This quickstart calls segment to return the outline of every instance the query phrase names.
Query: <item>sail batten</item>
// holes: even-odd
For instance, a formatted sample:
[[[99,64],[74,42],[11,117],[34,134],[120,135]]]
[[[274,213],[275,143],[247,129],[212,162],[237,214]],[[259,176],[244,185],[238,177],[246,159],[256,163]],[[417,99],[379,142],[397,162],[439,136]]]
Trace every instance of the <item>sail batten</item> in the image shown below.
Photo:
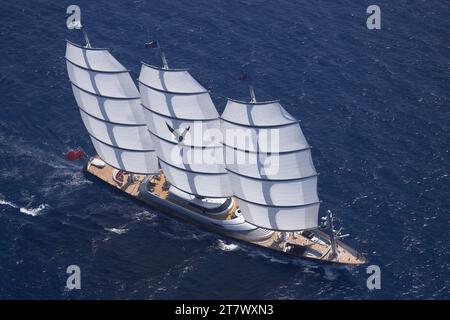
[[[216,121],[219,119],[215,118],[185,118],[174,115],[168,115],[154,110],[148,107],[147,107],[143,104],[142,103],[142,107],[148,111],[155,114],[160,116],[177,120],[182,121]]]
[[[146,126],[145,118],[140,103],[140,95],[127,69],[122,65],[105,49],[86,48],[67,42],[66,49],[66,63],[69,77],[82,120],[89,134],[95,149],[102,160],[114,167],[128,172],[146,174],[155,173],[159,171],[156,152]]]
[[[266,124],[260,125],[250,124],[241,123],[230,120],[220,117],[221,120],[230,124],[235,125],[251,128],[262,128],[260,129],[267,128],[278,128],[286,126],[294,125],[300,122],[299,120],[296,120],[288,122],[276,124]]]
[[[206,90],[200,91],[193,91],[179,92],[167,89],[155,87],[143,82],[140,80],[138,80],[139,84],[149,89],[160,92],[160,93],[169,94],[183,95],[187,96],[192,95],[197,95],[205,93],[209,93],[210,92]]]
[[[274,207],[263,205],[255,204],[245,200],[241,199],[239,201],[239,206],[247,222],[256,226],[271,230],[282,231],[293,231],[314,229],[317,228],[318,214],[321,202],[301,207]]]
[[[186,69],[162,69],[142,63],[139,79],[139,88],[142,98],[142,105],[148,129],[151,135],[159,161],[168,181],[176,188],[186,193],[201,197],[221,198],[231,196],[232,194],[227,171],[225,169],[219,115],[212,101],[208,91],[192,77]]]
[[[158,89],[167,93],[175,93],[179,94],[190,93],[200,93],[208,91],[193,78],[187,70],[177,70],[159,69],[148,66],[150,65],[143,64],[140,72],[139,82],[151,88]]]
[[[261,177],[263,176],[257,177],[251,176],[240,173],[227,168],[226,170],[231,173],[242,177],[245,178],[256,180],[269,181],[282,182],[295,181],[299,181],[316,177],[320,174],[316,173],[311,175],[298,178],[285,178]]]
[[[81,65],[77,63],[72,61],[68,58],[66,56],[65,61],[78,68],[83,69],[87,71],[91,71],[97,73],[108,73],[112,74],[129,73],[130,71],[126,69],[120,70],[111,70],[95,69],[88,66],[90,65]]]
[[[169,166],[180,170],[183,171],[194,174],[213,175],[226,175],[226,171],[222,172],[209,172],[202,170],[199,169],[197,170],[180,167],[168,161],[163,160],[161,157],[158,157],[158,159],[164,163]]]
[[[251,152],[278,153],[287,152],[302,149],[310,147],[309,146],[298,123],[290,123],[292,124],[266,128],[265,126],[260,127],[256,126],[248,127],[245,123],[244,125],[232,124],[223,120],[221,122],[224,138],[224,142],[227,146]]]
[[[89,91],[79,86],[75,83],[71,81],[70,80],[71,85],[79,90],[91,95],[102,98],[113,100],[140,100],[141,98],[140,96],[132,97],[118,97],[103,95],[98,93],[92,92]]]
[[[239,206],[247,222],[271,230],[289,231],[310,229],[317,227],[320,202],[317,192],[317,175],[311,156],[311,148],[305,138],[298,121],[293,117],[276,101],[261,103],[229,100],[221,117],[221,126],[224,137],[224,156],[234,196],[239,199]]]
[[[67,67],[70,81],[79,87],[91,93],[106,96],[110,96],[116,98],[130,98],[134,99],[140,96],[138,91],[128,72],[112,73],[103,73],[81,68],[68,62]]]

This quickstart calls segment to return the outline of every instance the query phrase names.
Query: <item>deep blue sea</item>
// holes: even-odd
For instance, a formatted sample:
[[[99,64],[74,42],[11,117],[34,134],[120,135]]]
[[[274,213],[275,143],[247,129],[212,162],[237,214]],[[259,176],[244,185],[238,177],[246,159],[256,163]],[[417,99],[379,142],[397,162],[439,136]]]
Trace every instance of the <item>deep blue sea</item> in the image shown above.
[[[308,1],[219,0],[153,1],[100,1],[0,0],[0,298],[11,299],[303,299],[450,299],[450,27],[449,2],[444,0]],[[247,88],[236,79],[244,71],[252,74],[258,99],[280,99],[284,107],[301,121],[302,128],[313,149],[314,162],[319,173],[319,192],[323,210],[332,209],[351,236],[345,241],[368,255],[371,263],[381,267],[381,289],[369,291],[366,286],[366,269],[328,266],[286,258],[214,235],[168,217],[154,209],[134,201],[83,174],[83,161],[69,162],[63,154],[70,149],[80,147],[92,156],[94,150],[82,122],[69,84],[64,57],[66,39],[82,43],[81,33],[66,29],[66,7],[77,3],[81,8],[81,22],[86,28],[93,46],[111,48],[113,53],[137,78],[141,61],[159,65],[158,53],[143,46],[149,39],[159,39],[172,67],[186,67],[212,94],[219,112],[225,107],[225,97],[246,98]],[[81,290],[66,290],[66,267],[75,264],[81,267]],[[366,9],[372,3],[381,7],[381,30],[368,30]]]

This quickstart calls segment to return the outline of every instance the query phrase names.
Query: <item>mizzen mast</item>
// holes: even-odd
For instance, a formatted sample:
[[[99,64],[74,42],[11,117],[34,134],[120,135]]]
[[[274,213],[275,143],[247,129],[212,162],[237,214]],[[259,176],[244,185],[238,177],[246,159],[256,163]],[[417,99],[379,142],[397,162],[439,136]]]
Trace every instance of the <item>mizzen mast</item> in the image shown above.
[[[145,44],[146,48],[159,49],[160,56],[162,61],[162,68],[166,70],[170,69],[169,68],[168,61],[165,55],[164,51],[160,45],[158,40],[152,40]]]
[[[262,228],[279,231],[297,231],[318,228],[318,215],[320,203],[317,192],[317,174],[312,161],[310,147],[304,136],[298,121],[283,108],[278,101],[257,102],[254,93],[253,86],[250,86],[251,102],[229,99],[222,115],[222,131],[225,138],[224,147],[226,165],[234,195],[239,199],[239,205],[246,220],[250,223]],[[243,75],[238,80],[249,81],[249,75]]]

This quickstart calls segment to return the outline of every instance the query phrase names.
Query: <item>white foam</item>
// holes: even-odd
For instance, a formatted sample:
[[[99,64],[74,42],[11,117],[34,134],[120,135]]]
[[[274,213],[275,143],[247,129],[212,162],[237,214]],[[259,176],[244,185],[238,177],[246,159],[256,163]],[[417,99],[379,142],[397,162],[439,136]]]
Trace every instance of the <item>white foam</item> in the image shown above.
[[[35,208],[29,208],[31,209],[21,207],[20,210],[20,212],[25,214],[33,216],[37,216],[41,214],[42,211],[49,207],[47,204],[42,204]]]
[[[234,243],[227,244],[222,240],[219,239],[218,242],[218,247],[220,250],[227,251],[234,251],[239,249],[239,246],[236,244],[232,244]]]
[[[43,210],[49,207],[50,206],[46,204],[42,204],[35,208],[31,208],[21,207],[12,202],[6,200],[0,199],[0,205],[3,205],[8,206],[15,209],[19,209],[20,212],[28,215],[35,216],[39,215]]]
[[[152,220],[157,217],[157,215],[153,213],[147,211],[144,211],[137,213],[135,216],[138,221],[147,220]]]
[[[11,202],[3,200],[0,200],[0,205],[5,205],[9,206],[13,208],[18,208],[18,206]]]
[[[119,234],[124,234],[128,232],[129,230],[130,229],[122,228],[104,228],[104,230],[115,233],[121,235]]]

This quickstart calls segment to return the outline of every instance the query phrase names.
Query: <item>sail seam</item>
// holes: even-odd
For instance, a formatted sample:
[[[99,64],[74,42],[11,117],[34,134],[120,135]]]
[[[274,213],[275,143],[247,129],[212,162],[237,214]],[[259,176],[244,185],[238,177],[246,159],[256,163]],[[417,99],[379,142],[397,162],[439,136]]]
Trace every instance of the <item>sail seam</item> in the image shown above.
[[[226,99],[233,102],[240,104],[247,105],[264,105],[276,103],[280,101],[278,98],[278,100],[266,101],[256,102],[246,101],[242,101],[234,99],[227,97],[224,98]]]
[[[261,228],[272,231],[280,231],[289,232],[304,231],[315,230],[320,228],[318,226],[316,227],[301,229],[277,229],[269,228],[265,226],[262,227],[256,224],[246,220],[247,223],[251,225],[256,227]]]
[[[235,197],[242,201],[247,202],[251,204],[257,205],[265,207],[278,208],[295,208],[311,206],[316,205],[321,203],[321,201],[317,201],[310,203],[299,205],[272,205],[250,201],[240,197],[235,194],[234,195]]]
[[[130,71],[126,69],[122,70],[117,70],[117,71],[92,69],[84,66],[82,66],[72,61],[66,57],[65,56],[65,60],[74,66],[84,70],[87,71],[95,72],[96,73],[115,74],[125,73],[129,73]]]
[[[227,198],[231,197],[231,195],[227,196],[207,196],[205,195],[195,194],[191,192],[184,190],[181,188],[177,186],[173,183],[171,181],[171,186],[172,186],[177,189],[188,194],[195,196],[197,196],[205,198]]]
[[[174,141],[171,141],[165,138],[161,137],[158,135],[154,133],[149,129],[147,127],[148,132],[152,135],[159,139],[172,144],[177,145],[178,145],[178,143]],[[191,148],[211,149],[216,148],[221,148],[221,146],[203,146],[187,145],[183,144],[183,146]]]
[[[148,126],[145,124],[131,124],[119,123],[106,120],[93,115],[83,109],[84,108],[78,105],[79,110],[86,114],[87,115],[99,121],[110,124],[127,127],[141,127]]]
[[[292,150],[284,151],[280,151],[276,152],[274,151],[270,152],[256,151],[243,149],[236,147],[228,145],[222,142],[222,145],[229,148],[234,150],[243,152],[248,153],[263,154],[272,155],[280,155],[294,153],[310,150],[313,148],[310,146],[308,146],[304,148]]]
[[[164,117],[177,120],[186,121],[210,121],[219,120],[219,118],[218,117],[214,118],[194,119],[182,118],[180,118],[168,115],[152,110],[151,107],[148,107],[141,103],[141,106],[145,109],[153,113],[161,116]]]
[[[183,168],[181,168],[164,160],[159,156],[157,154],[158,159],[169,166],[183,171],[201,175],[226,175],[229,173],[225,172],[203,172],[195,171]]]
[[[115,97],[102,95],[94,92],[92,92],[83,88],[82,88],[73,82],[69,80],[69,81],[73,86],[82,91],[88,94],[107,99],[116,100],[134,100],[141,99],[141,97]]]
[[[246,127],[251,128],[258,129],[263,128],[261,129],[268,128],[278,128],[293,125],[297,124],[301,121],[300,120],[296,120],[288,123],[275,125],[250,125],[239,123],[220,117],[219,119],[223,120],[225,122],[229,123],[233,125]]]
[[[208,93],[210,92],[208,90],[197,92],[179,92],[171,91],[153,87],[145,83],[139,79],[137,79],[139,83],[146,87],[159,92],[177,95],[196,95]]]
[[[263,181],[283,182],[292,181],[298,181],[305,180],[316,177],[320,174],[318,173],[312,175],[299,178],[279,179],[259,178],[246,175],[236,172],[230,169],[226,168],[227,171],[242,177],[254,180]]]
[[[152,65],[146,63],[142,61],[141,60],[141,64],[145,65],[147,67],[157,70],[165,71],[170,72],[176,72],[187,71],[190,69],[186,68],[174,69],[175,68],[169,69],[165,69],[165,68]]]

